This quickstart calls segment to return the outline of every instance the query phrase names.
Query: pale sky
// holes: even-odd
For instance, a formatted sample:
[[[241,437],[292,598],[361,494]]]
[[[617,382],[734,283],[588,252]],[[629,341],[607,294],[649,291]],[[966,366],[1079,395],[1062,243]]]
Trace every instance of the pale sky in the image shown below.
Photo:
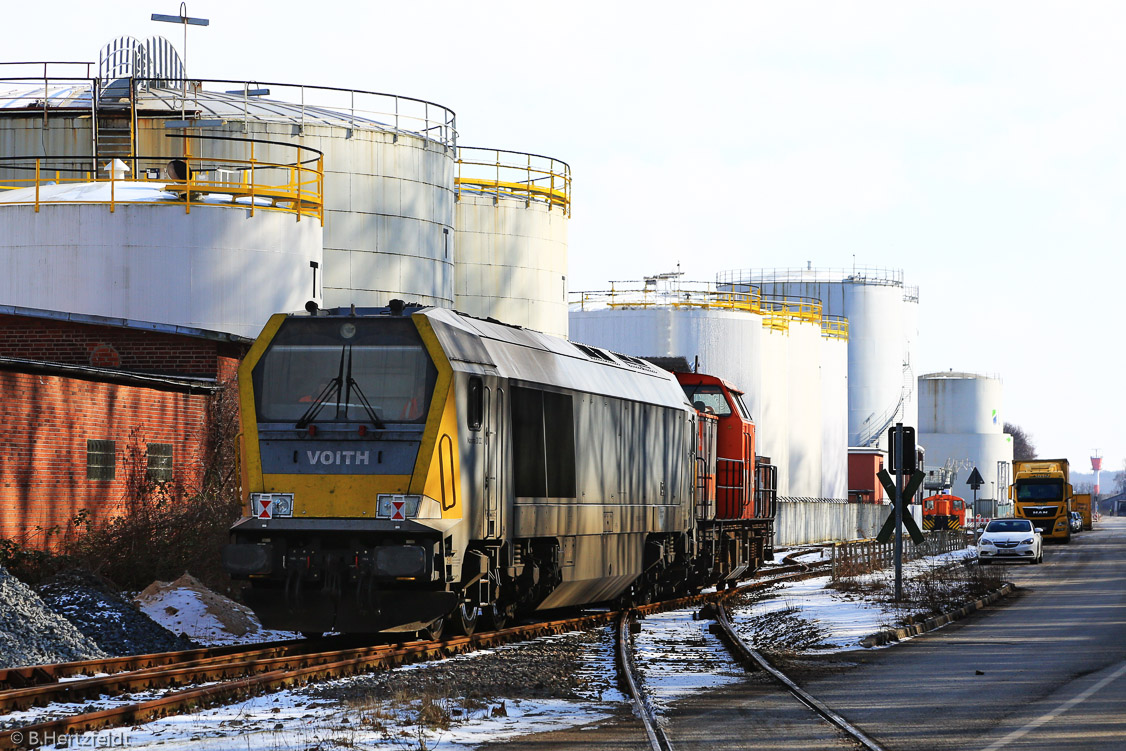
[[[918,373],[951,369],[1001,376],[1004,384],[1003,418],[1028,430],[1042,456],[1067,456],[1078,470],[1087,470],[1092,449],[1100,449],[1106,469],[1121,469],[1126,455],[1118,331],[1126,215],[1126,103],[1119,78],[1126,69],[1126,3],[1098,2],[614,2],[258,2],[191,0],[188,14],[210,18],[211,26],[189,31],[188,66],[192,77],[300,83],[374,90],[430,100],[455,110],[461,144],[539,153],[565,160],[573,169],[573,215],[569,225],[569,285],[572,290],[605,289],[608,283],[674,269],[679,261],[688,279],[707,281],[732,268],[860,265],[904,268],[907,283],[920,286]],[[0,60],[96,60],[99,47],[118,35],[164,35],[180,47],[181,29],[149,21],[150,13],[178,14],[179,2],[47,0],[5,4]]]

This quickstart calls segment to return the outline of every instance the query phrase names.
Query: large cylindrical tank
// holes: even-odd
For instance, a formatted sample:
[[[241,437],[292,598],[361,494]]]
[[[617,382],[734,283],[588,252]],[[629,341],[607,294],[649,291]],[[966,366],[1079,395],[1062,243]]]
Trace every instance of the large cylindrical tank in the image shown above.
[[[921,433],[1002,433],[1004,423],[1000,412],[1002,405],[1002,382],[998,378],[970,373],[949,371],[926,374],[919,377],[920,406],[919,411],[919,429]]]
[[[837,326],[825,326],[823,332],[823,340],[820,348],[821,386],[821,437],[822,475],[821,498],[848,500],[848,349],[847,328],[843,329]]]
[[[324,153],[324,254],[318,284],[325,305],[384,305],[391,298],[448,307],[454,304],[454,166],[456,135],[454,112],[440,105],[402,96],[312,86],[190,82],[187,119],[206,125],[200,128],[168,128],[184,114],[180,83],[124,78],[109,80],[87,77],[36,85],[0,82],[0,156],[52,156],[54,169],[96,172],[107,156],[146,157],[149,165],[199,153],[183,134],[258,140],[310,146]],[[264,143],[255,150],[254,159],[277,160],[280,147]],[[209,164],[187,158],[195,172],[207,171]],[[0,164],[0,183],[14,176]],[[223,148],[212,147],[210,156],[225,157]],[[232,141],[231,152],[242,153],[242,146]],[[50,101],[45,117],[41,102]],[[129,109],[130,91],[136,107]]]
[[[299,310],[311,296],[311,262],[322,262],[321,227],[317,218],[259,208],[252,214],[247,206],[197,204],[190,209],[170,202],[176,198],[150,184],[116,183],[112,205],[108,183],[40,186],[37,213],[33,188],[0,192],[0,263],[6,271],[0,280],[0,299],[7,305],[190,327],[255,338],[269,315],[280,310]]]
[[[778,468],[777,495],[783,499],[797,494],[791,473],[790,374],[788,360],[790,353],[788,331],[767,326],[763,331],[762,344],[756,366],[759,371],[758,383],[760,390],[752,401],[759,406],[755,416],[758,422],[757,451],[760,455],[768,457],[771,463]]]
[[[570,208],[570,168],[559,160],[517,152],[459,147],[454,243],[455,271],[455,309],[470,315],[493,318],[565,338],[568,333],[566,282],[567,266],[567,225]]]
[[[790,323],[787,339],[786,375],[788,398],[787,422],[789,438],[788,466],[789,486],[787,495],[792,497],[821,498],[823,472],[822,463],[822,392],[821,351],[823,344],[820,322],[797,320]]]
[[[917,424],[916,375],[914,365],[918,334],[917,317],[918,289],[903,284],[903,275],[901,270],[857,268],[849,270],[809,269],[743,269],[722,272],[716,276],[719,289],[745,290],[755,287],[768,296],[800,297],[821,300],[824,315],[846,317],[849,323],[848,344],[848,445],[859,446],[879,445],[889,425],[899,422],[913,426]]]
[[[738,311],[695,308],[678,309],[668,306],[630,308],[577,308],[570,311],[570,337],[573,341],[641,357],[683,357],[691,368],[695,365],[698,357],[699,370],[725,379],[746,393],[745,401],[756,424],[760,424],[763,408],[760,365],[764,332],[760,315]]]
[[[985,483],[977,492],[978,499],[994,498],[999,500],[1009,473],[998,465],[1010,466],[1014,455],[1011,437],[1003,433],[1002,398],[1002,382],[997,378],[972,373],[948,371],[926,374],[919,377],[919,426],[918,443],[925,448],[928,470],[948,466],[957,472],[951,492],[966,499],[974,499],[974,492],[966,482],[976,466]]]
[[[690,367],[698,364],[699,370],[725,379],[745,392],[744,399],[756,424],[756,451],[778,467],[778,496],[785,498],[847,498],[847,464],[845,424],[846,348],[847,328],[839,328],[837,338],[826,338],[816,312],[806,305],[801,313],[761,313],[762,306],[682,289],[661,293],[651,290],[637,292],[585,293],[570,308],[571,339],[637,356],[683,357]],[[831,448],[826,461],[825,441],[835,440],[840,444]],[[826,393],[837,400],[832,404],[822,403]],[[831,385],[821,381],[828,371]],[[787,310],[798,310],[793,306],[781,306]]]

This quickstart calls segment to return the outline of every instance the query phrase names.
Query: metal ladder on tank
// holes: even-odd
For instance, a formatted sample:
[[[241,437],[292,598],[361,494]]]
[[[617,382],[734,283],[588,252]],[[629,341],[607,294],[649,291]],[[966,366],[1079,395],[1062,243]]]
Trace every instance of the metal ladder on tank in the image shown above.
[[[866,422],[868,426],[858,442],[858,446],[871,446],[876,444],[885,432],[895,421],[897,417],[901,412],[909,396],[914,388],[914,375],[909,361],[905,360],[902,367],[902,377],[901,392],[898,400],[882,415],[874,420],[871,416]]]
[[[104,171],[106,164],[118,159],[127,164],[134,173],[136,168],[134,156],[135,150],[135,113],[132,78],[120,78],[97,88],[96,103],[95,143],[96,167],[99,171]]]

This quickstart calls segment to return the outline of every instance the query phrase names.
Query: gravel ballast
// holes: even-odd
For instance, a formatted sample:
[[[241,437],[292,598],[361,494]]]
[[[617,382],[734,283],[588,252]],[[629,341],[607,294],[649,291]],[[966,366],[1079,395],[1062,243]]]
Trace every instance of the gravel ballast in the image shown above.
[[[95,641],[86,636],[71,622],[51,609],[33,590],[14,577],[4,568],[0,566],[0,668],[101,658],[107,656]]]
[[[190,639],[176,634],[160,625],[123,596],[110,584],[90,572],[73,570],[61,572],[36,590],[47,605],[66,618],[107,653],[120,656],[192,649],[195,645]]]
[[[309,686],[306,690],[310,698],[334,702],[344,701],[353,704],[399,696],[411,697],[430,696],[484,700],[500,697],[507,698],[586,700],[612,690],[604,670],[590,670],[592,655],[605,655],[602,661],[612,661],[612,635],[605,630],[548,637],[416,667],[369,674],[326,684]]]

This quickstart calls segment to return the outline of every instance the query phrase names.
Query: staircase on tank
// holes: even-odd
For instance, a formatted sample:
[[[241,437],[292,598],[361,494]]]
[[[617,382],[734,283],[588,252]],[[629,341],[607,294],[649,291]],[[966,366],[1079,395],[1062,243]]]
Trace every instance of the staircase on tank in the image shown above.
[[[133,111],[131,85],[127,84],[128,79],[117,79],[104,88],[98,98],[95,143],[98,168],[102,169],[104,164],[117,158],[129,164],[134,154]]]

